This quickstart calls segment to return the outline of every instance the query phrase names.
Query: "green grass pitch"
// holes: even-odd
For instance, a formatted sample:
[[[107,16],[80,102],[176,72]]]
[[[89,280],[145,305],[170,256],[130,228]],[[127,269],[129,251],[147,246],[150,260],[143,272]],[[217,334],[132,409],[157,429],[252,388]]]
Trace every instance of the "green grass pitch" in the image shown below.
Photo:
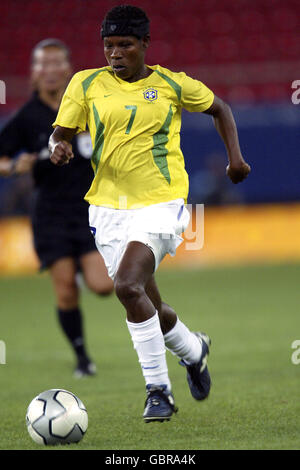
[[[52,388],[64,388],[78,395],[87,407],[89,418],[89,429],[80,444],[69,445],[67,449],[161,450],[242,449],[300,449],[300,366],[292,363],[292,342],[300,337],[300,265],[278,265],[209,269],[190,271],[159,271],[156,277],[163,299],[175,309],[182,320],[193,330],[203,330],[212,337],[212,346],[208,364],[213,383],[209,398],[203,402],[196,402],[191,396],[186,382],[185,369],[179,366],[177,358],[167,353],[170,376],[179,412],[169,422],[144,424],[142,417],[145,396],[144,381],[126,325],[124,311],[114,295],[103,300],[84,290],[82,294],[82,306],[85,313],[85,328],[89,351],[98,368],[98,376],[79,380],[73,379],[74,356],[59,329],[55,315],[51,284],[47,274],[21,278],[0,278],[1,339],[6,343],[6,364],[0,364],[0,414],[1,418],[0,449],[41,449],[31,439],[26,431],[25,416],[27,407],[32,398],[42,391]]]

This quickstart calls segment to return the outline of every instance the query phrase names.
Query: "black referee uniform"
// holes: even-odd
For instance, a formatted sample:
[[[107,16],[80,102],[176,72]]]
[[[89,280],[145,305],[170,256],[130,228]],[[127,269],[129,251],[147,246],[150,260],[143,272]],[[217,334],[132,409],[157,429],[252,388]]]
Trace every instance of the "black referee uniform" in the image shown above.
[[[90,232],[88,218],[88,203],[83,199],[91,184],[93,177],[93,172],[90,162],[92,148],[88,134],[80,134],[74,137],[72,144],[74,157],[67,166],[58,167],[52,164],[49,158],[48,143],[50,135],[53,131],[52,124],[55,120],[57,112],[40,100],[36,92],[32,97],[3,128],[0,133],[0,156],[15,157],[19,152],[38,153],[38,158],[33,167],[34,190],[32,221],[35,248],[41,264],[41,269],[48,267],[57,260],[63,257],[70,257],[77,258],[86,253],[96,250],[94,239]]]

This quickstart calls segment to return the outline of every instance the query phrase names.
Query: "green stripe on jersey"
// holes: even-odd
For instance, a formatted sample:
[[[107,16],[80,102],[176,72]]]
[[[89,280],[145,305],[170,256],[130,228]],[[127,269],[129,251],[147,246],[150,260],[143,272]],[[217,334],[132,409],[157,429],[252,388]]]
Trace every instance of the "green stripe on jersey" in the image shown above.
[[[93,102],[93,111],[96,128],[95,143],[93,153],[91,159],[95,166],[95,168],[94,172],[96,173],[97,171],[101,156],[103,148],[104,140],[104,126],[100,119],[98,112]]]
[[[181,90],[182,90],[181,86],[169,77],[161,72],[157,70],[154,71],[162,78],[173,88],[177,95],[179,102],[181,99]]]
[[[168,151],[166,147],[168,140],[169,128],[173,115],[172,108],[170,104],[168,115],[162,127],[157,133],[153,135],[154,147],[152,148],[152,152],[154,159],[154,161],[161,173],[170,185],[171,179],[168,166],[167,157]]]
[[[101,68],[86,78],[82,83],[83,91],[84,91],[84,95],[86,95],[86,93],[91,83],[94,79],[99,73],[104,71],[108,69],[105,67],[103,68]]]

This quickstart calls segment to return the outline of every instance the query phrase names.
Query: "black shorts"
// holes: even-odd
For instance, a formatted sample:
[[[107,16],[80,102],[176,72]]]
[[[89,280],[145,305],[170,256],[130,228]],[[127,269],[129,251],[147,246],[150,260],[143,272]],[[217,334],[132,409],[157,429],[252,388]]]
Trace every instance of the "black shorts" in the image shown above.
[[[49,267],[60,258],[71,257],[77,261],[84,254],[97,250],[95,244],[93,236],[90,232],[88,218],[88,204],[82,204],[64,207],[60,205],[50,204],[37,204],[34,208],[32,218],[33,233],[35,250],[39,258],[41,270]]]

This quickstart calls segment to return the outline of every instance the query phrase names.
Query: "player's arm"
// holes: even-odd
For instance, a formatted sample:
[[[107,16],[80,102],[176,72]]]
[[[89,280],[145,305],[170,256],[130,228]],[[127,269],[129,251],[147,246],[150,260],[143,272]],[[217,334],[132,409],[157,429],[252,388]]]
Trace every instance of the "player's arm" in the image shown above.
[[[49,141],[50,160],[54,164],[61,166],[69,163],[70,159],[74,158],[74,155],[72,149],[71,141],[76,132],[77,129],[71,128],[62,127],[58,125],[50,136]]]
[[[28,119],[28,113],[25,106],[18,111],[13,118],[9,120],[1,130],[0,135],[0,176],[9,177],[13,175],[20,175],[31,171],[33,165],[37,157],[36,154],[25,151],[26,145],[26,138],[24,122]],[[19,155],[17,157],[13,158],[15,155]]]
[[[6,156],[1,156],[0,159],[0,176],[2,176],[7,177],[12,175],[13,173],[13,169],[14,163],[12,159],[10,157]]]
[[[11,158],[7,156],[0,156],[0,176],[8,177],[14,175],[19,175],[24,174],[30,172],[37,157],[35,153],[22,152],[17,158]]]
[[[244,180],[248,175],[251,169],[249,165],[245,161],[241,153],[238,136],[236,125],[230,106],[215,95],[212,105],[204,112],[207,114],[212,115],[215,126],[225,145],[227,152],[229,163],[226,169],[227,174],[233,183],[238,183]]]
[[[85,99],[85,95],[82,84],[83,79],[86,78],[83,72],[77,72],[72,78],[68,85],[61,102],[55,122],[52,124],[55,129],[50,137],[48,146],[50,153],[50,159],[53,164],[61,166],[69,163],[70,159],[74,158],[71,142],[72,139],[75,134],[85,131],[87,126],[87,112],[88,110]]]

